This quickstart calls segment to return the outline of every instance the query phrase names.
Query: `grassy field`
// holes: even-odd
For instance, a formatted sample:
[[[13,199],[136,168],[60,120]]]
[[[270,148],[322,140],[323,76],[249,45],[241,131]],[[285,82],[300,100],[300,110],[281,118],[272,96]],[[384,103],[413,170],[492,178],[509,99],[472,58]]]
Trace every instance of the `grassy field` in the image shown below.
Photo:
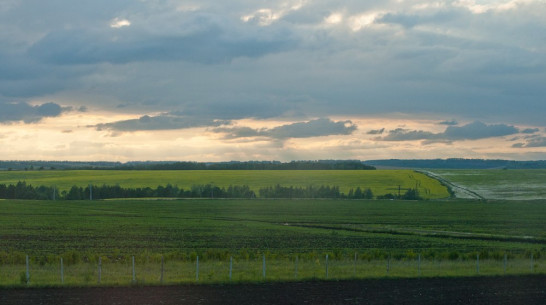
[[[546,274],[546,259],[533,259],[520,258],[507,260],[505,265],[504,260],[468,260],[444,261],[430,259],[380,260],[355,259],[328,260],[328,273],[326,273],[326,256],[314,259],[293,258],[273,259],[266,259],[265,278],[262,259],[209,260],[205,261],[200,260],[198,268],[196,261],[166,261],[163,266],[163,277],[161,263],[141,261],[135,262],[135,281],[133,281],[132,263],[100,263],[100,280],[98,263],[81,263],[69,265],[63,264],[62,279],[60,261],[44,265],[31,264],[29,268],[30,286],[49,286],[64,285],[68,286],[105,285],[126,285],[133,284],[148,285],[194,283],[211,283],[271,281],[289,281],[313,279],[327,279],[332,280],[391,277],[431,277],[511,275],[524,274]],[[0,286],[11,286],[26,285],[26,266],[21,264],[1,266]]]
[[[546,249],[546,201],[517,202],[437,201],[321,200],[214,200],[204,199],[169,201],[0,201],[0,260],[8,261],[14,256],[9,253],[29,254],[38,261],[75,251],[77,255],[88,255],[90,260],[102,255],[113,258],[121,256],[167,254],[184,260],[196,255],[226,258],[229,254],[247,258],[264,252],[282,255],[304,254],[312,256],[330,252],[334,258],[357,251],[375,257],[390,253],[426,253],[430,256],[447,255],[452,252],[465,253],[484,251],[521,253]]]
[[[534,170],[433,170],[432,172],[449,181],[456,185],[461,186],[475,192],[485,198],[490,199],[509,199],[518,200],[541,199],[546,198],[546,170],[532,169]]]
[[[273,186],[277,184],[284,186],[339,186],[341,192],[347,194],[352,187],[370,188],[376,196],[390,193],[397,194],[399,185],[403,190],[417,187],[422,198],[429,199],[436,199],[449,197],[448,190],[436,180],[410,170],[316,170],[308,171],[302,170],[294,171],[282,170],[252,171],[156,171],[132,171],[94,170],[92,171],[0,171],[0,184],[14,184],[20,181],[24,181],[35,186],[43,185],[48,186],[55,186],[60,190],[68,190],[72,185],[85,186],[90,184],[99,185],[119,185],[123,187],[155,187],[168,184],[176,185],[181,188],[189,189],[192,185],[203,184],[211,184],[221,187],[227,187],[231,185],[247,185],[256,192],[262,187]]]
[[[480,275],[504,274],[503,256],[508,254],[507,274],[545,273],[546,231],[546,201],[490,201],[486,202],[457,200],[443,201],[315,200],[202,200],[149,201],[122,200],[100,201],[0,201],[0,285],[19,285],[25,282],[25,254],[30,256],[31,285],[60,285],[60,257],[64,259],[65,285],[96,285],[98,276],[97,265],[100,256],[102,263],[102,285],[126,285],[132,282],[131,256],[136,256],[137,283],[159,284],[161,257],[165,258],[164,283],[196,282],[196,257],[200,257],[200,282],[225,282],[229,280],[229,258],[234,257],[232,281],[262,281],[262,256],[267,258],[267,280],[280,280],[326,278],[325,254],[329,255],[329,279],[395,276],[400,277],[469,276],[478,274],[475,255],[480,255]],[[296,274],[296,256],[299,261]],[[532,253],[535,261],[529,261]],[[418,254],[422,259],[419,267]]]

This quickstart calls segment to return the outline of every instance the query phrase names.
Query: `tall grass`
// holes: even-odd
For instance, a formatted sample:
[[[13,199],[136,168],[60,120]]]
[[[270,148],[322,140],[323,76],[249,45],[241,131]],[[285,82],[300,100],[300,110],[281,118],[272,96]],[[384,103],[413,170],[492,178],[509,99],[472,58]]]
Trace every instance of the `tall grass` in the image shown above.
[[[108,262],[101,264],[101,276],[99,284],[99,264],[89,263],[81,263],[64,266],[64,282],[61,282],[61,264],[30,265],[30,286],[87,286],[150,285],[192,283],[226,283],[272,281],[290,281],[316,279],[325,279],[332,280],[395,277],[450,277],[537,274],[546,274],[546,260],[542,258],[533,260],[520,258],[508,260],[505,268],[504,260],[485,259],[479,261],[479,272],[476,260],[435,260],[421,259],[420,265],[418,259],[352,259],[328,260],[328,277],[326,273],[326,257],[312,259],[296,257],[288,259],[267,259],[264,279],[262,258],[250,259],[233,259],[231,280],[229,274],[230,260],[203,260],[199,262],[199,278],[196,277],[196,261],[166,261],[163,266],[163,278],[161,262],[141,262],[136,264],[136,282],[132,278],[132,264],[128,262]],[[0,265],[0,286],[28,286],[24,278],[26,266],[19,264]]]

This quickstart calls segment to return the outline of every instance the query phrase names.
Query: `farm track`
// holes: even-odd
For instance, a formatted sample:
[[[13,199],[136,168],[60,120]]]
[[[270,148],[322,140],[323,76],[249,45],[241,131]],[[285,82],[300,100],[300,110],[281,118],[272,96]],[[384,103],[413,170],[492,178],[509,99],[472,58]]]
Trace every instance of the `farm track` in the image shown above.
[[[351,224],[347,224],[346,227],[342,227],[334,225],[320,224],[305,224],[297,223],[295,224],[284,224],[282,225],[296,227],[322,229],[329,230],[341,230],[346,231],[378,234],[401,235],[420,236],[438,238],[452,238],[470,240],[497,241],[504,242],[517,242],[535,244],[546,244],[546,240],[530,236],[515,236],[503,235],[483,234],[468,232],[459,232],[435,230],[414,229],[400,228],[385,228],[383,229],[375,227],[366,228],[362,228],[362,226],[352,228]]]
[[[456,192],[460,192],[465,194],[471,198],[483,200],[486,200],[486,198],[475,192],[467,188],[457,185],[446,179],[436,174],[429,171],[421,170],[417,170],[415,171],[437,180],[444,185],[449,187]]]
[[[128,287],[60,288],[16,288],[0,289],[0,304],[6,305],[23,304],[40,304],[44,305],[69,304],[85,305],[90,304],[142,305],[147,304],[302,304],[373,304],[381,305],[392,304],[440,304],[449,305],[453,304],[480,305],[494,304],[498,305],[509,304],[544,304],[546,297],[546,275],[531,276],[448,278],[404,279],[373,279],[363,280],[295,282],[213,285],[142,286]]]

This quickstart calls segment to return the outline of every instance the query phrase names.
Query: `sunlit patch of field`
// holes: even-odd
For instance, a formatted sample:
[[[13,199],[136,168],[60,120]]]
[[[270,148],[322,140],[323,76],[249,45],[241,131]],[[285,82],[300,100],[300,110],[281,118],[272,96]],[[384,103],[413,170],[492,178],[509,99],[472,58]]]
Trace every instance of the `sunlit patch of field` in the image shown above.
[[[402,194],[409,188],[417,188],[421,197],[428,199],[449,198],[448,190],[436,180],[411,170],[255,170],[249,171],[245,170],[170,171],[129,171],[107,170],[88,170],[86,171],[6,171],[0,172],[0,184],[14,184],[20,181],[24,181],[35,186],[43,185],[48,186],[55,186],[60,190],[67,190],[74,185],[84,187],[90,184],[97,185],[119,185],[123,187],[156,187],[160,185],[164,186],[168,184],[175,185],[181,188],[188,189],[195,185],[211,184],[215,186],[226,187],[233,185],[247,185],[258,194],[259,188],[277,185],[298,187],[317,186],[338,186],[341,192],[347,194],[351,188],[370,188],[375,196],[390,193],[397,195],[400,187]]]

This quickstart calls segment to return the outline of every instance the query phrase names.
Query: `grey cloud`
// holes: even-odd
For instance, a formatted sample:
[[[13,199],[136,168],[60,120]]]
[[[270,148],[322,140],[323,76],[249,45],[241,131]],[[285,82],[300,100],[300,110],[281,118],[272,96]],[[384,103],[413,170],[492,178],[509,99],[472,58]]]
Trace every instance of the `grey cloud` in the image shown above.
[[[215,127],[230,123],[227,121],[223,121],[186,116],[179,116],[168,114],[162,114],[164,115],[152,116],[145,115],[138,119],[134,119],[94,125],[88,127],[93,127],[100,131],[101,130],[109,130],[121,132],[125,132],[153,130],[164,130],[183,129],[199,127]]]
[[[313,120],[306,122],[299,122],[280,126],[268,129],[253,129],[248,127],[218,128],[214,129],[215,132],[222,133],[226,133],[226,138],[260,137],[265,137],[277,139],[298,138],[305,138],[334,135],[348,135],[353,133],[358,127],[350,121],[333,121],[327,118],[322,118],[320,119]]]
[[[445,138],[450,139],[456,140],[463,139],[479,139],[486,138],[497,137],[515,134],[519,132],[517,128],[513,126],[503,124],[487,125],[479,121],[475,121],[475,122],[459,127],[452,126],[448,127],[444,133]]]
[[[386,128],[380,128],[382,129],[372,130],[368,131],[367,134],[372,135],[379,135],[384,133],[385,129]]]
[[[378,139],[386,141],[400,141],[423,140],[445,140],[449,141],[460,140],[472,140],[497,137],[511,135],[519,133],[519,130],[514,126],[503,124],[496,124],[488,125],[478,121],[473,122],[459,127],[455,126],[448,126],[445,131],[441,133],[435,133],[419,130],[411,130],[398,128],[390,131],[388,135]]]
[[[0,93],[7,97],[75,96],[79,94],[97,97],[87,105],[94,109],[110,109],[117,104],[127,105],[126,110],[143,112],[182,110],[204,118],[282,117],[297,112],[304,117],[398,113],[425,113],[440,117],[463,117],[467,120],[497,120],[515,123],[543,123],[546,70],[544,53],[545,43],[544,5],[523,4],[509,11],[476,15],[447,3],[438,8],[431,6],[416,10],[412,6],[430,2],[348,1],[309,1],[300,9],[286,14],[268,26],[262,27],[242,22],[240,17],[263,8],[275,8],[286,4],[246,1],[194,1],[201,8],[190,13],[175,9],[184,3],[177,1],[158,1],[102,0],[70,5],[60,0],[46,1],[30,0],[21,2],[7,13],[0,15]],[[387,12],[375,22],[399,25],[405,27],[371,25],[356,32],[350,31],[351,18],[372,11]],[[321,25],[325,17],[340,11],[346,19],[336,25]],[[130,20],[132,25],[114,30],[107,26],[115,17]],[[300,100],[286,98],[303,95],[309,98]],[[223,64],[213,66],[194,63]]]
[[[119,29],[114,33],[105,31],[97,32],[82,29],[54,31],[46,36],[30,48],[28,54],[32,57],[48,63],[60,65],[109,63],[120,64],[143,61],[174,61],[181,60],[206,64],[228,62],[235,58],[242,57],[258,57],[266,54],[278,52],[295,47],[295,41],[290,38],[290,33],[263,30],[259,32],[250,33],[244,33],[231,24],[219,24],[207,16],[194,16],[186,25],[190,30],[166,34],[149,33],[141,29],[131,27]]]
[[[436,139],[440,139],[439,134],[435,134],[430,132],[419,130],[411,130],[399,128],[389,131],[388,135],[379,139],[386,141],[405,141],[418,140],[429,139],[427,140]]]
[[[62,112],[66,110],[57,104],[52,102],[34,106],[24,102],[11,103],[9,102],[0,102],[0,123],[12,122],[19,121],[23,121],[26,123],[30,123],[37,122],[46,117],[55,117],[61,115]]]
[[[546,147],[546,137],[536,137],[529,140],[525,143],[517,143],[512,145],[512,147],[517,148],[521,148]]]
[[[389,23],[398,24],[405,27],[410,28],[414,27],[418,25],[427,24],[443,24],[448,23],[453,20],[467,14],[463,14],[459,11],[439,11],[431,13],[418,15],[418,14],[391,13],[387,13],[377,20],[376,22],[381,23]]]
[[[520,131],[520,133],[527,134],[531,134],[541,131],[537,128],[526,128],[528,129],[524,129]]]

